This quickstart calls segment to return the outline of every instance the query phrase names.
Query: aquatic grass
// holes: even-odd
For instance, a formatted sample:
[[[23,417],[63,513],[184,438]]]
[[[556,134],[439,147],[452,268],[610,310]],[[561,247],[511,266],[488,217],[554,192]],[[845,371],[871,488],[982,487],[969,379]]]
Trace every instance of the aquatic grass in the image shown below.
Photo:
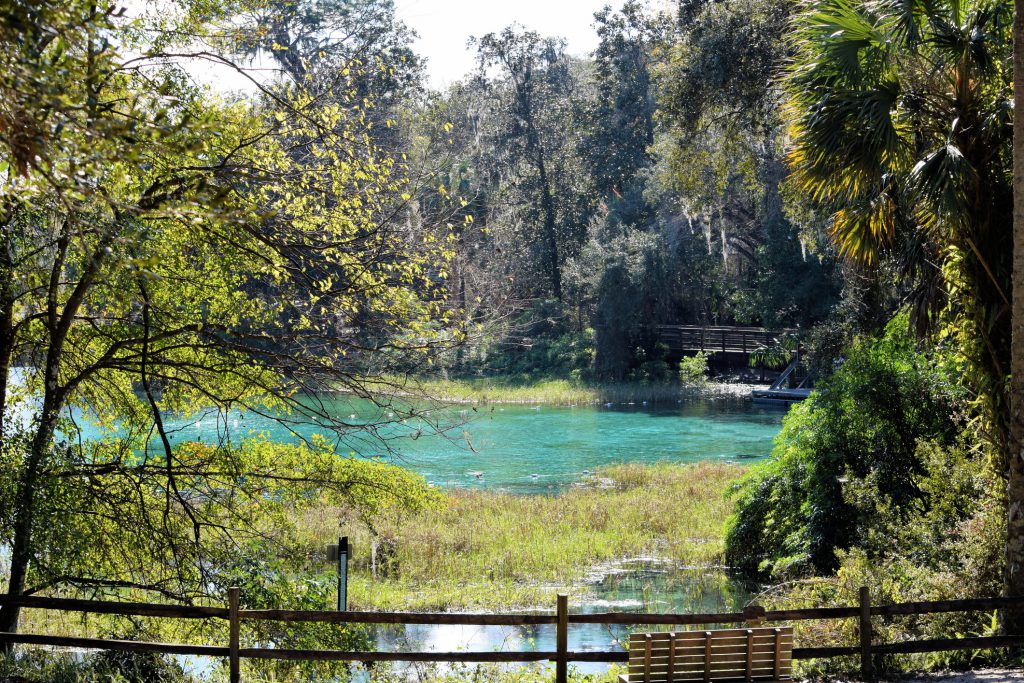
[[[380,380],[378,387],[382,392],[429,398],[443,403],[590,405],[609,403],[622,404],[667,403],[685,399],[741,395],[747,395],[752,387],[748,385],[711,382],[698,386],[669,383],[588,383],[559,379],[537,379],[512,376],[462,379],[418,378]]]
[[[558,496],[510,494],[477,490],[452,490],[441,508],[409,516],[374,520],[374,537],[367,526],[348,520],[342,525],[356,547],[348,596],[355,609],[419,610],[434,609],[507,609],[513,607],[550,607],[558,590],[584,593],[586,576],[595,566],[629,558],[659,558],[687,567],[715,569],[722,565],[724,522],[733,507],[725,492],[743,472],[743,467],[705,462],[696,464],[618,465],[599,470],[586,485],[575,487]],[[303,524],[319,543],[327,542],[336,532],[340,509],[324,509],[311,514]],[[376,547],[376,578],[369,550]]]

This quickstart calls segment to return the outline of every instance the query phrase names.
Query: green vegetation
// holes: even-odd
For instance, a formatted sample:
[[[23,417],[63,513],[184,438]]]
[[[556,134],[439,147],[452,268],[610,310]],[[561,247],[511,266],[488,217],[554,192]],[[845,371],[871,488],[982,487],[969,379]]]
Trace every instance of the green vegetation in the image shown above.
[[[911,294],[919,329],[934,327],[955,343],[966,370],[962,382],[978,396],[978,408],[988,425],[982,435],[991,443],[997,464],[1008,462],[1008,405],[1006,377],[1009,369],[1010,320],[1009,309],[1012,199],[1010,185],[1011,137],[1011,3],[947,0],[890,11],[879,3],[844,0],[813,1],[795,20],[797,54],[786,83],[793,135],[790,184],[832,214],[830,231],[841,253],[867,265],[888,259],[902,274],[900,286]]]
[[[767,603],[778,606],[855,605],[859,586],[869,586],[873,601],[883,603],[993,596],[1000,592],[1005,521],[998,480],[970,425],[963,423],[968,397],[953,375],[956,367],[918,351],[907,332],[907,317],[902,315],[892,322],[883,338],[859,340],[841,366],[807,401],[789,411],[769,461],[752,468],[735,490],[737,508],[727,527],[726,553],[729,563],[752,575],[765,576],[784,587],[767,592]],[[878,635],[892,641],[993,633],[990,614],[954,614],[887,620]],[[981,655],[964,653],[892,658],[883,664],[894,669],[966,665]],[[799,631],[817,644],[854,642],[850,628],[837,624],[799,624]]]
[[[964,392],[951,378],[949,369],[919,353],[907,332],[907,318],[901,315],[891,323],[883,339],[862,341],[853,347],[840,368],[820,386],[809,399],[789,410],[769,462],[752,470],[739,489],[736,514],[728,530],[728,555],[730,564],[751,573],[763,572],[779,580],[813,571],[824,573],[836,569],[836,551],[864,546],[882,520],[864,498],[873,495],[897,516],[949,503],[931,499],[920,481],[929,462],[921,453],[952,447],[964,426],[958,422],[965,401]]]
[[[708,360],[712,354],[711,352],[700,351],[692,356],[682,359],[679,364],[679,377],[680,381],[684,386],[697,387],[702,387],[707,384],[708,366]]]
[[[280,525],[259,524],[248,543],[231,548],[220,570],[219,584],[240,586],[246,608],[332,609],[336,580],[323,556],[324,544],[336,540],[339,524],[358,548],[373,549],[372,554],[360,553],[352,567],[349,598],[353,609],[416,610],[472,610],[551,609],[556,592],[568,590],[576,602],[588,591],[585,577],[597,567],[625,558],[655,557],[706,572],[707,588],[719,589],[723,525],[731,506],[724,492],[745,470],[729,465],[619,465],[597,472],[592,482],[560,496],[519,496],[481,491],[429,492],[416,477],[404,477],[395,467],[341,461],[344,467],[353,467],[351,490],[284,502],[267,516],[282,513]],[[17,674],[30,681],[88,681],[100,676],[112,681],[187,680],[178,667],[162,657],[90,657],[83,661],[28,654],[5,662],[0,676]],[[184,625],[167,620],[114,618],[101,615],[69,620],[30,611],[24,627],[59,634],[125,637],[180,642],[223,642],[224,624]],[[280,647],[333,647],[339,649],[369,649],[373,643],[371,629],[359,625],[341,627],[246,624],[246,640],[273,641]],[[498,683],[537,680],[538,671],[530,667],[504,673],[497,668],[462,666],[445,675],[427,668],[424,680],[455,681],[461,676]],[[288,680],[291,676],[343,674],[346,668],[335,664],[260,663],[248,669],[253,680]],[[412,487],[397,499],[392,491],[373,496],[374,483],[397,475],[396,486]],[[380,682],[396,680],[385,666],[374,672]],[[287,455],[276,446],[267,446],[276,460]],[[606,677],[576,677],[580,681],[604,681]],[[405,502],[418,499],[419,507]]]
[[[558,590],[569,589],[579,597],[585,575],[599,565],[626,558],[657,557],[690,567],[719,567],[722,561],[722,527],[732,507],[724,492],[744,470],[736,466],[705,463],[694,465],[621,465],[598,471],[589,483],[556,496],[525,496],[459,489],[448,494],[445,504],[416,513],[374,517],[370,525],[355,521],[342,524],[359,548],[376,548],[375,557],[359,557],[351,580],[350,599],[357,609],[474,609],[501,610],[517,607],[550,607]],[[298,525],[314,550],[337,535],[337,519],[351,519],[345,507],[311,508]]]
[[[727,384],[720,384],[708,381],[705,376],[706,366],[695,370],[703,381],[690,381],[678,383],[622,382],[617,383],[579,382],[562,379],[534,379],[518,377],[496,377],[465,379],[420,379],[410,385],[409,390],[444,402],[496,403],[539,403],[563,405],[579,405],[608,403],[674,402],[681,399],[701,396],[734,395],[737,389]]]

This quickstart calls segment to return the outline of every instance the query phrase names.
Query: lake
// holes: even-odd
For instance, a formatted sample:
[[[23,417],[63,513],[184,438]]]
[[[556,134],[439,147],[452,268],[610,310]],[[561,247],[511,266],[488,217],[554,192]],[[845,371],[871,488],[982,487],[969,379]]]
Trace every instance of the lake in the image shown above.
[[[338,451],[366,457],[382,457],[418,472],[435,486],[487,488],[519,493],[554,493],[568,485],[583,480],[601,466],[626,462],[695,462],[703,460],[743,462],[767,457],[785,410],[759,406],[745,398],[725,397],[712,399],[691,399],[668,405],[610,404],[598,406],[502,405],[439,407],[425,420],[413,419],[380,427],[383,442],[356,432],[338,442]],[[277,441],[294,442],[318,431],[314,425],[282,426],[271,419],[250,413],[233,413],[226,416],[209,415],[167,423],[175,441],[239,439],[258,434]],[[363,400],[335,399],[334,411],[349,422],[378,424],[388,413]],[[433,424],[446,425],[439,430]]]

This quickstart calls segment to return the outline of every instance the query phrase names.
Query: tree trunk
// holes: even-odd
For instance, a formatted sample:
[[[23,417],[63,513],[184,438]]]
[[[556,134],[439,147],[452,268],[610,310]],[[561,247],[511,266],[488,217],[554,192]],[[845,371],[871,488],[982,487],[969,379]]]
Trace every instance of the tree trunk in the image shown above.
[[[16,497],[9,577],[7,595],[18,596],[24,594],[28,570],[32,554],[32,533],[35,511],[35,499],[39,473],[45,462],[55,432],[60,402],[48,390],[40,415],[40,421],[31,445],[30,452],[19,481]],[[5,606],[0,609],[0,632],[17,632],[21,607]],[[3,652],[9,652],[10,643],[3,645]]]
[[[1007,469],[1007,524],[1005,590],[1008,596],[1024,597],[1024,451],[1024,342],[1024,116],[1017,115],[1024,110],[1024,43],[1024,0],[1016,0],[1013,28],[1014,58],[1013,80],[1015,113],[1013,125],[1013,270],[1010,408],[1010,439]],[[1024,611],[1009,611],[1004,614],[1003,629],[1010,633],[1024,633]]]
[[[544,215],[544,226],[545,240],[547,241],[549,262],[549,276],[551,280],[554,295],[558,300],[562,300],[562,292],[560,272],[560,264],[557,235],[555,211],[548,180],[543,156],[538,146],[538,172],[542,190],[541,202]]]
[[[8,295],[9,285],[6,283],[0,287],[0,444],[5,439],[8,432],[6,421],[8,397],[8,383],[10,379],[10,373],[13,349],[13,335],[14,303]]]

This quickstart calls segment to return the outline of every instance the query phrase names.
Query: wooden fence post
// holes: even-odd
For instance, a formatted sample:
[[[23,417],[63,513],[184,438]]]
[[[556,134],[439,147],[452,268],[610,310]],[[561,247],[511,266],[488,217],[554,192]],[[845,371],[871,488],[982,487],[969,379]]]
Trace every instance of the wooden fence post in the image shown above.
[[[240,630],[239,614],[240,590],[236,586],[229,588],[229,677],[230,683],[239,683],[240,679],[239,650]]]
[[[870,593],[868,587],[860,587],[859,592],[859,602],[860,612],[859,617],[862,679],[869,682],[874,681],[874,673],[871,648],[872,634]]]
[[[568,641],[568,610],[567,595],[558,593],[557,600],[556,650],[556,668],[555,683],[567,683],[567,663]]]

